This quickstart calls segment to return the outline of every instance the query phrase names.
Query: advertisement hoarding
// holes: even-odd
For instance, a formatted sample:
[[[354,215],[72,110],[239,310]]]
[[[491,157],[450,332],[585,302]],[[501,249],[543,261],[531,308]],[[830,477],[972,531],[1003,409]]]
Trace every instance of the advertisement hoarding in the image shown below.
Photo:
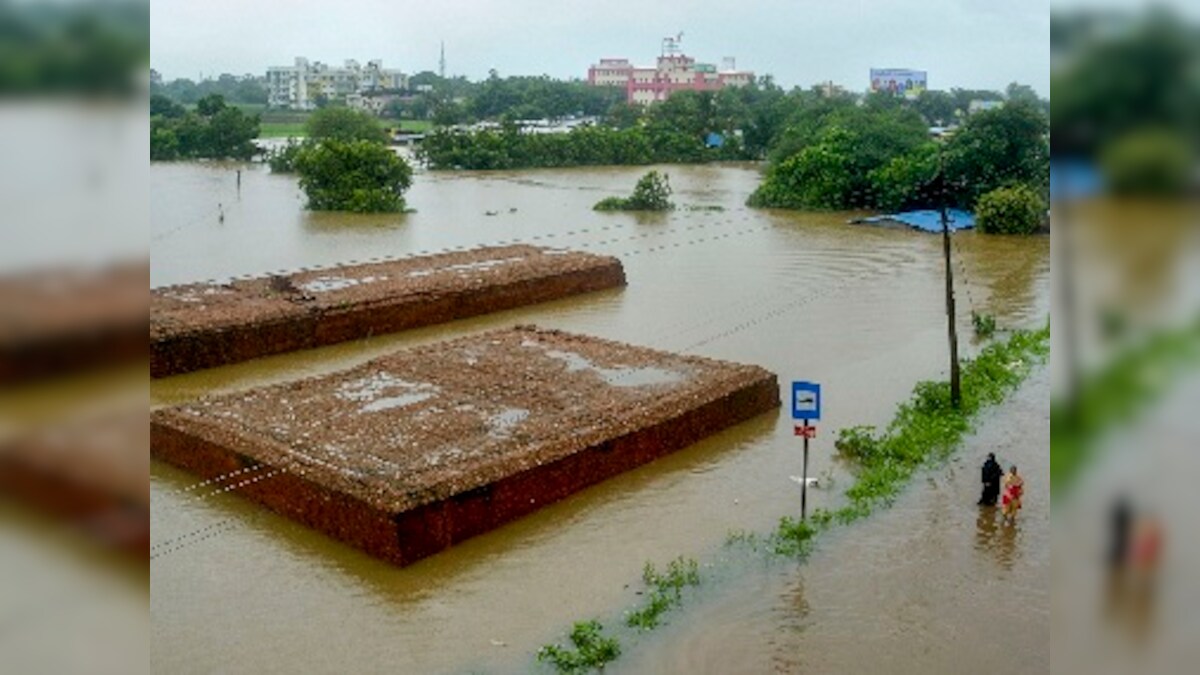
[[[898,95],[915,96],[927,88],[927,71],[896,68],[877,69],[873,68],[870,72],[871,92],[885,91]]]

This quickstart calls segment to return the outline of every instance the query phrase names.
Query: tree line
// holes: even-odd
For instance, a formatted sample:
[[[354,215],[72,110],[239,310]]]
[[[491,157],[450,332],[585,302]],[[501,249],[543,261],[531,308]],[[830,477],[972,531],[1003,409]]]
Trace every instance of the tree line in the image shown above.
[[[250,159],[258,152],[253,142],[259,132],[259,115],[249,115],[234,107],[229,106],[220,94],[211,94],[197,101],[193,111],[160,95],[151,96],[150,159],[154,161],[185,159],[216,158]]]
[[[1052,87],[1057,99],[1049,117],[1055,157],[1079,160],[1100,166],[1111,190],[1131,193],[1176,194],[1198,187],[1195,170],[1200,152],[1200,49],[1200,27],[1166,7],[1158,7],[1135,13],[1078,10],[1051,13],[1051,47],[1057,66],[1052,72]]]
[[[268,92],[264,82],[260,78],[251,75],[239,76],[225,73],[214,79],[208,79],[197,82],[187,78],[179,78],[166,82],[151,82],[151,94],[165,97],[175,102],[187,105],[193,105],[203,98],[213,95],[220,95],[226,102],[265,105],[268,101]]]
[[[839,209],[864,208],[890,211],[941,206],[944,195],[949,205],[973,210],[979,197],[998,188],[1022,184],[1040,196],[1049,194],[1049,151],[1048,122],[1040,107],[1026,101],[1009,101],[1002,107],[972,114],[948,140],[930,138],[925,122],[914,109],[874,98],[865,105],[813,109],[796,116],[780,136],[762,183],[747,202],[752,206],[803,209]]]

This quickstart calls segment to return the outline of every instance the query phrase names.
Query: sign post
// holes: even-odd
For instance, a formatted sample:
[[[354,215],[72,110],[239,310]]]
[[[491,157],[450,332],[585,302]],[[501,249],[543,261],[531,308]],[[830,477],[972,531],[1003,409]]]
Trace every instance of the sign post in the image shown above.
[[[806,520],[807,484],[807,474],[809,450],[809,439],[816,436],[816,427],[809,424],[810,421],[819,420],[821,412],[821,386],[816,383],[801,381],[792,381],[792,419],[802,422],[794,427],[794,434],[803,438],[803,470],[801,484],[802,488],[801,503],[801,511],[802,520]]]

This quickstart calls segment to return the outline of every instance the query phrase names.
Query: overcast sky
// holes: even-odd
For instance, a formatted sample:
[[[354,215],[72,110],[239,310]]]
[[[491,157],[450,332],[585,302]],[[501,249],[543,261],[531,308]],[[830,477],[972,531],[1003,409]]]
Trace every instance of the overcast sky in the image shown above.
[[[785,88],[830,80],[853,90],[865,90],[870,67],[901,67],[927,70],[930,88],[947,89],[953,87],[1001,89],[1013,80],[1032,85],[1043,97],[1049,93],[1049,9],[1045,0],[624,0],[153,0],[151,15],[152,65],[166,78],[212,76],[225,72],[264,74],[269,65],[290,65],[296,56],[338,64],[350,57],[361,62],[377,58],[408,73],[437,69],[439,42],[445,40],[447,73],[480,80],[494,67],[501,75],[549,75],[556,78],[585,77],[588,66],[601,57],[627,57],[637,65],[651,65],[660,50],[662,37],[683,31],[683,51],[697,60],[719,64],[722,57],[734,55],[740,68],[774,76]]]

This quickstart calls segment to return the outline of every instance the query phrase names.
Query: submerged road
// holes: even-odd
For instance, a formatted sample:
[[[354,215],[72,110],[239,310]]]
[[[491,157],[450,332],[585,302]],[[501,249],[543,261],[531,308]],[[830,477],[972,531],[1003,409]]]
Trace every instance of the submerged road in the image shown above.
[[[609,670],[625,673],[840,673],[863,672],[921,673],[1045,671],[1050,662],[1050,575],[1051,547],[1049,464],[1049,374],[1042,366],[1002,405],[983,411],[973,433],[949,461],[919,474],[894,505],[849,528],[829,532],[806,563],[774,565],[736,579],[707,599],[669,617],[670,625],[631,650]],[[1014,462],[1026,479],[1025,506],[1015,527],[1001,525],[998,510],[975,507],[980,491],[979,465],[990,450],[1006,468]]]

